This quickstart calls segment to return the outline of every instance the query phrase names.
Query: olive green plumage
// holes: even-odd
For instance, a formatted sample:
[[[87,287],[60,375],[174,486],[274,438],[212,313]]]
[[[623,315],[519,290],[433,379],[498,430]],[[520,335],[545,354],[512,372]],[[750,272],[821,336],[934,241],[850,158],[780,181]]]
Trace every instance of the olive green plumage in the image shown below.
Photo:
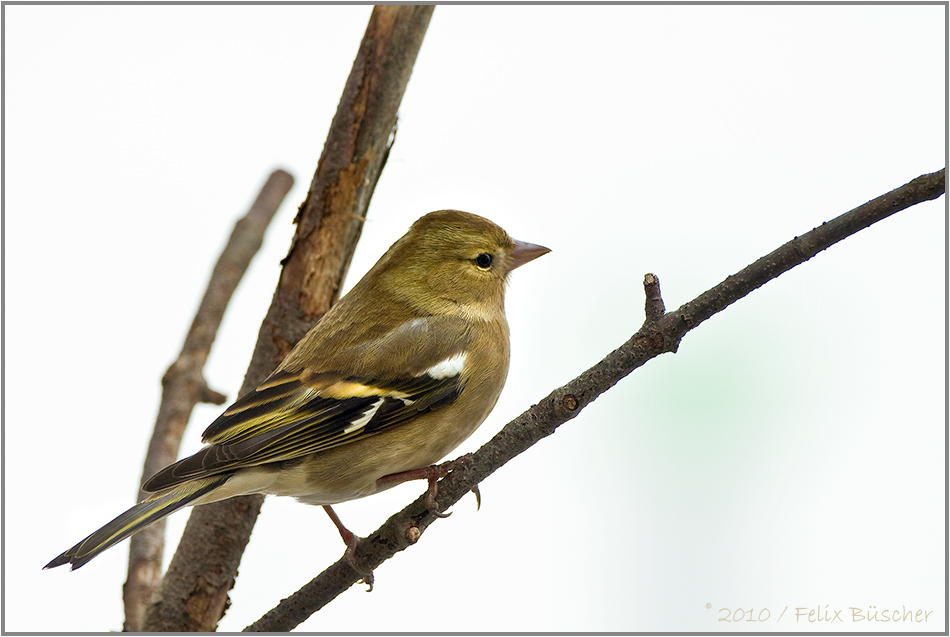
[[[309,504],[333,504],[369,495],[379,490],[377,482],[382,477],[431,465],[453,450],[482,423],[495,404],[506,379],[509,357],[509,333],[504,311],[505,286],[511,270],[549,251],[542,247],[513,240],[493,222],[468,213],[444,209],[421,217],[289,353],[277,370],[256,389],[241,397],[203,432],[204,449],[157,472],[142,487],[152,495],[50,562],[46,568],[69,564],[76,569],[111,546],[179,508],[251,493],[289,495]]]

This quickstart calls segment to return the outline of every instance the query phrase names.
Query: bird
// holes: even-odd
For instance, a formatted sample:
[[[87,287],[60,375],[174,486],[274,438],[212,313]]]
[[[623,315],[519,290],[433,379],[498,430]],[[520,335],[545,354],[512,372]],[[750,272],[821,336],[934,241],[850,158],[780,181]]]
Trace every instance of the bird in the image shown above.
[[[203,449],[156,472],[141,487],[149,496],[49,562],[44,569],[69,564],[73,571],[109,548],[177,510],[247,494],[290,496],[305,504],[323,505],[341,534],[350,557],[360,539],[344,527],[330,505],[368,496],[410,479],[427,479],[426,506],[435,513],[435,481],[454,467],[453,462],[435,465],[474,432],[497,403],[508,373],[510,345],[503,298],[511,271],[551,251],[546,247],[512,239],[500,226],[480,216],[456,210],[439,210],[422,216],[294,347],[268,379],[235,401],[202,434]]]

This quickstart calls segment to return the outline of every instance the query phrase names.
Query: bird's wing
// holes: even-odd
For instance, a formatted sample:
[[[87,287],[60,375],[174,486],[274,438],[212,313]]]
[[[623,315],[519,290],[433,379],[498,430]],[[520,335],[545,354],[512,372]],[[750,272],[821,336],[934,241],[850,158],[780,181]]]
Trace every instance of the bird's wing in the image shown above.
[[[159,471],[142,486],[144,491],[159,491],[192,479],[228,472],[239,468],[295,459],[316,452],[359,440],[399,425],[421,414],[455,402],[464,387],[465,349],[469,333],[462,322],[431,317],[425,319],[415,319],[382,338],[359,346],[359,368],[349,371],[278,370],[253,391],[241,397],[206,429],[202,440],[209,444],[200,451]],[[367,370],[384,371],[375,374]]]

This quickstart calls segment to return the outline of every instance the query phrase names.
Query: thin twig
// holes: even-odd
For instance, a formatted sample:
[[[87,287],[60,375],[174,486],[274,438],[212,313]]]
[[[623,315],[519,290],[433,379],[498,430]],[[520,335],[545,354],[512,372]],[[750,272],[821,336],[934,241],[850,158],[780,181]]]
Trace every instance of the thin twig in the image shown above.
[[[247,214],[236,222],[233,231],[215,266],[178,358],[168,369],[162,379],[162,397],[156,421],[144,464],[142,482],[165,466],[175,461],[183,434],[193,409],[200,402],[223,404],[227,397],[209,388],[202,371],[231,296],[261,245],[266,229],[293,183],[292,175],[282,170],[277,170],[270,175]],[[148,601],[161,579],[161,565],[164,546],[165,521],[161,520],[131,538],[128,577],[122,589],[126,616],[123,631],[134,632],[141,630],[143,613]]]
[[[658,277],[651,273],[644,275],[645,305],[645,311],[646,323],[651,324],[655,324],[665,315],[665,306],[661,295]]]
[[[838,217],[787,243],[676,310],[657,316],[657,308],[662,306],[658,279],[653,275],[645,275],[644,286],[647,298],[647,318],[642,327],[626,343],[576,378],[553,392],[505,426],[500,432],[439,483],[439,504],[443,509],[451,506],[500,467],[577,415],[586,406],[628,374],[659,354],[676,351],[684,335],[707,319],[758,288],[837,242],[886,217],[921,202],[937,198],[945,192],[945,168],[937,172],[922,176],[905,185]],[[244,630],[266,632],[289,631],[363,577],[351,564],[341,559]],[[423,496],[386,521],[379,529],[361,542],[355,552],[355,566],[364,572],[373,570],[396,553],[417,542],[424,530],[438,518],[427,510]]]

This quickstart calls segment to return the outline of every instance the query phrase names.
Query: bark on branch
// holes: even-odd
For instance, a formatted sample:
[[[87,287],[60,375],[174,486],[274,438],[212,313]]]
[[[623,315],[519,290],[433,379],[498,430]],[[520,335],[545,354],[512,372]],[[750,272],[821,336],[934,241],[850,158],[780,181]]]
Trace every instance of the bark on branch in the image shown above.
[[[494,437],[439,483],[438,502],[443,510],[451,506],[500,467],[577,415],[586,406],[631,372],[662,353],[675,352],[686,333],[754,290],[841,240],[878,221],[918,203],[936,198],[945,193],[945,168],[937,172],[921,176],[905,185],[836,218],[789,242],[672,312],[664,312],[657,276],[650,274],[645,275],[646,319],[643,325],[627,342],[573,380],[553,392],[508,424]],[[266,632],[289,631],[359,580],[363,576],[342,558],[245,630]],[[375,532],[358,545],[355,555],[356,565],[365,572],[375,569],[387,559],[416,542],[428,526],[438,518],[428,512],[423,496],[390,518]]]
[[[230,237],[215,266],[178,358],[168,369],[162,379],[163,392],[155,425],[144,463],[142,481],[176,460],[183,434],[193,409],[200,402],[223,404],[227,397],[209,388],[202,371],[224,314],[233,293],[261,245],[266,229],[293,183],[292,175],[282,170],[278,170],[270,175],[247,214],[237,221]],[[165,520],[161,520],[131,538],[128,576],[123,588],[125,615],[124,632],[140,631],[145,607],[161,579],[161,565],[164,547]],[[140,499],[146,495],[140,491]]]
[[[386,5],[374,9],[335,116],[307,196],[295,220],[297,227],[271,306],[261,328],[257,345],[240,393],[246,393],[266,378],[296,343],[329,308],[338,295],[362,227],[370,199],[386,159],[398,109],[434,7]],[[213,631],[226,609],[228,592],[234,583],[237,569],[264,497],[245,496],[195,508],[187,524],[182,540],[154,600],[146,612],[142,631]]]

